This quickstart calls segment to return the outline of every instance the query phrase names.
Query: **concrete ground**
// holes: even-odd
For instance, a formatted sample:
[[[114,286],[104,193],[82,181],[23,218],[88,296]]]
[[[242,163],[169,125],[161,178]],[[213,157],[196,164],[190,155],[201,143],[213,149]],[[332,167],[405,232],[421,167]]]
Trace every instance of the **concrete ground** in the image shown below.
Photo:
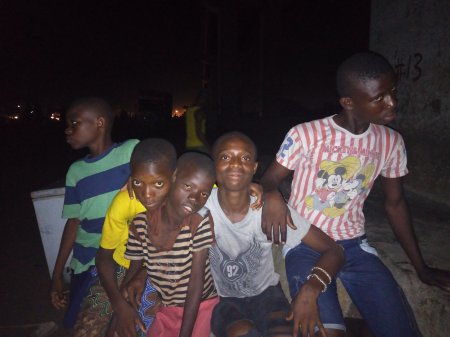
[[[49,274],[30,196],[30,192],[57,180],[63,178],[69,164],[79,153],[74,153],[64,144],[60,127],[42,129],[31,127],[0,130],[0,150],[3,158],[2,164],[0,204],[3,240],[1,245],[0,264],[3,272],[0,281],[0,337],[40,337],[44,336],[59,337],[69,336],[69,331],[61,329],[62,313],[52,308],[48,298]],[[366,204],[368,238],[379,251],[381,256],[393,270],[400,284],[404,287],[409,300],[415,308],[419,323],[425,337],[446,337],[450,328],[450,295],[438,289],[428,287],[420,283],[407,259],[393,237],[382,211],[380,193],[375,189]],[[425,258],[430,265],[450,270],[449,240],[450,236],[450,208],[448,204],[434,202],[418,194],[407,192],[415,224],[418,240]],[[268,131],[260,135],[250,133],[260,147],[261,159],[270,158],[280,143],[287,126],[272,134]],[[352,315],[350,307],[347,311]]]

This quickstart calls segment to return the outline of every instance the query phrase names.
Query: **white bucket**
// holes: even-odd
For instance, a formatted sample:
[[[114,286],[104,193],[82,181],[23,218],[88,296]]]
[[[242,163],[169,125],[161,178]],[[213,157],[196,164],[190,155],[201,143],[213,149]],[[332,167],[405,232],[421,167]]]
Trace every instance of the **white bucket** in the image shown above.
[[[62,218],[62,212],[64,200],[64,196],[65,188],[63,187],[32,191],[31,196],[40,232],[42,242],[50,275],[51,278],[52,276],[66,220]],[[73,253],[71,253],[66,263],[63,273],[64,280],[68,283],[70,282],[70,261]]]

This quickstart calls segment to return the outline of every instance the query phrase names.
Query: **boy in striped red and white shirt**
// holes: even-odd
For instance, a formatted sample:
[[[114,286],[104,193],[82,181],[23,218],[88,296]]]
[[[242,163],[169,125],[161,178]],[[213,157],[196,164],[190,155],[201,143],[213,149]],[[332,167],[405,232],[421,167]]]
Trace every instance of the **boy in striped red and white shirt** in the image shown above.
[[[425,264],[416,241],[406,201],[403,196],[402,179],[408,172],[405,146],[401,134],[385,126],[394,119],[397,105],[395,72],[388,61],[381,55],[371,52],[354,54],[340,65],[337,74],[337,84],[342,110],[339,114],[295,126],[287,134],[277,154],[276,159],[265,173],[261,181],[265,192],[265,201],[263,216],[264,231],[270,236],[273,228],[274,240],[278,241],[278,231],[282,230],[282,241],[285,241],[286,228],[281,228],[286,222],[286,207],[278,190],[279,184],[290,172],[294,171],[289,204],[304,217],[339,243],[345,249],[346,263],[338,276],[375,336],[420,336],[412,311],[392,275],[377,256],[376,250],[369,245],[365,236],[363,206],[376,178],[381,175],[386,211],[393,230],[423,282],[450,290],[450,273],[429,267]],[[318,256],[306,246],[301,244],[286,255],[286,267],[292,297],[299,291]],[[319,297],[320,316],[329,336],[345,336],[345,326],[337,297],[336,284],[334,280],[327,292]]]

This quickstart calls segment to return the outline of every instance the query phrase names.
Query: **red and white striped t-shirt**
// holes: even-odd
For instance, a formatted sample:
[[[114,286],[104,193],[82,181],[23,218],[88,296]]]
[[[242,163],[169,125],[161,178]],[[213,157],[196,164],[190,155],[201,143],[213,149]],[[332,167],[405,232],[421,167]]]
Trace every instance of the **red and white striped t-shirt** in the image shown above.
[[[291,194],[289,204],[303,216],[326,233],[335,240],[341,240],[354,238],[364,234],[364,222],[363,205],[377,176],[381,175],[390,178],[400,177],[407,174],[407,159],[404,141],[399,133],[385,126],[372,124],[363,134],[355,135],[336,124],[331,116],[326,118],[297,125],[288,132],[276,156],[277,161],[286,168],[294,171]]]

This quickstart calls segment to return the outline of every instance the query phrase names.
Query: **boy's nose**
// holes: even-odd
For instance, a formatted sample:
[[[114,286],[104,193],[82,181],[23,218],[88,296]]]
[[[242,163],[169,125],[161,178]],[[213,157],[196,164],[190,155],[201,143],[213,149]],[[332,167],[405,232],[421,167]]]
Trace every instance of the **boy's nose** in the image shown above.
[[[154,194],[152,189],[149,185],[147,188],[146,186],[145,192],[145,196],[148,197],[152,197]]]
[[[194,192],[193,192],[189,194],[188,199],[192,202],[196,204],[196,202],[197,204],[200,196],[200,193]]]
[[[389,95],[387,95],[386,99],[386,103],[389,107],[396,108],[397,106],[397,99],[395,95],[391,94]]]
[[[230,166],[240,166],[241,164],[241,160],[240,162],[239,158],[231,158],[230,162]]]

